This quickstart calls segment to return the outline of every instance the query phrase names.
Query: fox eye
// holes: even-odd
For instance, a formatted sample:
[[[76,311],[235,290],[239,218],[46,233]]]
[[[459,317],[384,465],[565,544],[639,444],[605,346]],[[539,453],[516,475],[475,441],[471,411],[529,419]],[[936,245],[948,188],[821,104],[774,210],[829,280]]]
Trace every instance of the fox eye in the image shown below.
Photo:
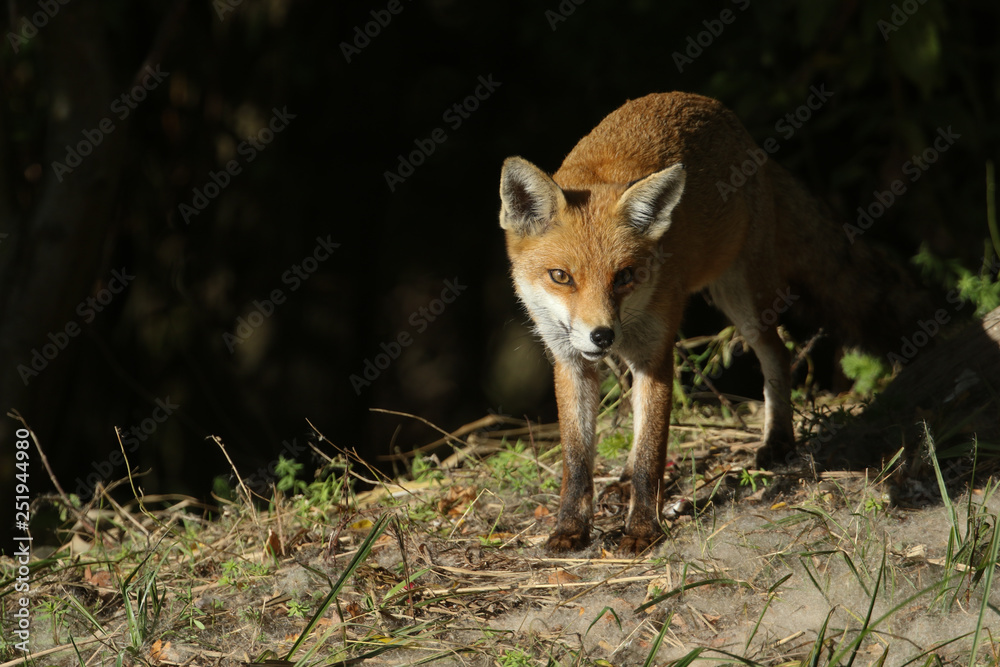
[[[570,274],[563,270],[559,269],[553,269],[548,271],[553,282],[562,285],[573,285],[573,280]]]
[[[634,279],[633,270],[629,267],[621,270],[615,275],[614,282],[614,287],[617,289],[628,286],[632,283]]]

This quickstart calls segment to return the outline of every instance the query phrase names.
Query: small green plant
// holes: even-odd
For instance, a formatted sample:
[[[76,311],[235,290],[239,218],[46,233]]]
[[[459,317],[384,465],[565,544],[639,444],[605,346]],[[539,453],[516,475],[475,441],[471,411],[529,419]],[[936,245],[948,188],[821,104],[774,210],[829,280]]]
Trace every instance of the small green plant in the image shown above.
[[[309,612],[309,607],[293,599],[288,602],[288,616],[291,618],[301,618],[306,616]]]
[[[762,488],[766,487],[769,481],[767,477],[757,472],[745,469],[742,469],[739,484],[744,487],[749,486],[751,487],[752,492],[757,492],[758,483]]]
[[[934,256],[926,246],[922,246],[920,250],[913,260],[920,268],[924,276],[950,290],[946,297],[949,303],[957,303],[956,310],[965,302],[970,302],[976,307],[975,315],[979,317],[1000,306],[1000,281],[997,274],[1000,263],[995,258],[991,258],[992,252],[988,252],[978,272],[971,271],[956,260],[943,260]]]
[[[231,559],[222,563],[223,573],[219,580],[219,584],[223,586],[231,586],[238,589],[243,588],[247,585],[251,577],[259,577],[267,574],[269,569],[267,563],[253,563],[246,561],[235,559]]]
[[[295,478],[302,469],[302,464],[291,462],[287,466],[276,469],[279,474],[284,473],[278,484],[280,490],[286,490],[282,484],[295,495],[295,506],[302,516],[308,516],[317,521],[327,520],[329,514],[348,500],[352,493],[351,478],[348,474],[350,463],[344,456],[337,456],[318,473],[314,481],[309,483]]]
[[[479,535],[480,546],[484,548],[498,548],[502,546],[503,540],[499,538],[492,535]]]
[[[878,514],[884,511],[885,506],[881,499],[873,497],[867,497],[864,501],[864,512],[870,514]]]
[[[853,390],[857,395],[868,396],[881,387],[891,374],[891,369],[879,358],[858,352],[849,352],[841,358],[841,367],[846,377],[854,381]]]
[[[508,651],[504,651],[497,660],[497,664],[503,667],[531,667],[535,664],[530,655],[519,649],[515,649]]]
[[[130,645],[125,650],[137,657],[144,645],[155,633],[164,605],[164,592],[158,581],[158,570],[166,559],[162,559],[155,565],[149,564],[153,551],[139,563],[125,579],[119,582],[118,589],[123,601]]]
[[[192,605],[189,612],[186,615],[188,622],[188,629],[206,630],[205,624],[199,618],[207,616],[206,612]]]
[[[606,459],[615,459],[620,455],[628,452],[631,447],[633,435],[631,432],[620,431],[616,431],[598,443],[597,450],[599,456]]]
[[[404,515],[408,521],[412,521],[421,524],[426,524],[440,516],[437,506],[434,502],[426,502],[404,507]]]
[[[434,460],[428,457],[417,455],[413,460],[411,470],[411,476],[414,481],[421,482],[444,478],[444,474]]]
[[[514,445],[498,452],[487,460],[486,464],[491,472],[491,476],[504,488],[509,488],[516,493],[521,494],[532,491],[543,483],[539,466],[533,453],[523,441],[518,440]]]
[[[307,491],[308,485],[303,481],[296,478],[304,467],[304,465],[294,460],[279,456],[278,462],[275,467],[275,475],[279,478],[276,485],[278,489],[287,494],[293,495]]]
[[[47,599],[39,605],[39,619],[51,618],[53,639],[56,644],[60,643],[59,636],[59,628],[69,629],[65,616],[69,609],[61,600],[55,599]]]
[[[621,398],[622,392],[622,388],[621,384],[616,376],[612,374],[604,378],[601,384],[600,392],[603,397],[602,404],[606,405],[613,404]]]

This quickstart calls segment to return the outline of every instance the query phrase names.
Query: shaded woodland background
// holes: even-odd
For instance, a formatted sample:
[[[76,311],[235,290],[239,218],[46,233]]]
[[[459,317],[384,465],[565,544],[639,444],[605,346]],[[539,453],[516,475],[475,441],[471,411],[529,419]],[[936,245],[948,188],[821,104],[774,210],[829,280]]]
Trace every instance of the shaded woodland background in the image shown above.
[[[424,424],[369,411],[373,407],[412,412],[449,430],[491,412],[548,420],[556,418],[549,366],[513,296],[497,215],[499,166],[507,155],[521,154],[552,172],[577,140],[623,101],[656,91],[686,90],[718,97],[736,111],[757,141],[779,140],[778,159],[850,222],[897,178],[908,188],[866,234],[906,260],[924,243],[934,254],[974,269],[982,264],[986,229],[985,164],[998,156],[1000,77],[1000,5],[990,0],[902,2],[744,0],[713,3],[424,0],[353,2],[258,0],[172,1],[70,0],[25,40],[25,24],[45,3],[8,0],[2,16],[0,134],[0,408],[18,410],[37,433],[68,492],[125,475],[114,426],[144,435],[127,449],[146,492],[209,493],[212,478],[230,470],[208,434],[219,435],[242,472],[258,476],[281,453],[307,460],[308,417],[333,443],[371,458],[437,438]],[[950,126],[961,138],[914,182],[904,165]],[[20,367],[74,322],[80,330],[26,385]],[[835,94],[789,137],[775,125],[806,102],[814,85]],[[53,166],[106,120],[114,127],[69,174]],[[351,381],[402,334],[412,341],[366,386]],[[89,321],[82,314],[121,268],[136,278]],[[430,140],[435,148],[402,182],[387,183],[386,172]],[[724,322],[696,299],[683,333],[716,331]],[[163,76],[123,118],[119,99],[158,67]],[[192,206],[233,159],[239,169],[196,216],[180,207]],[[293,117],[260,151],[243,144],[285,109]],[[15,419],[0,420],[3,480],[10,481]],[[760,393],[753,361],[720,379]],[[477,90],[482,76],[495,89],[464,115],[452,109]],[[254,308],[278,289],[286,299],[267,318],[254,319]],[[307,265],[319,237],[340,245],[326,260]],[[466,287],[434,315],[448,280]],[[31,492],[50,488],[35,458]],[[296,264],[316,268],[297,284],[286,275]],[[239,343],[241,319],[261,325]]]

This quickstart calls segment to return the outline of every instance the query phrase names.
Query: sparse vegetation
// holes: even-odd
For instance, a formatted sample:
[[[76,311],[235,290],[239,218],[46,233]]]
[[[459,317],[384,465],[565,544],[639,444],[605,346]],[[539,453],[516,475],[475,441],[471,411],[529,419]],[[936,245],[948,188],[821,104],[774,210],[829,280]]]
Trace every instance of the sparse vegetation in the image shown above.
[[[841,359],[841,367],[845,376],[849,379],[854,381],[853,391],[860,396],[869,396],[887,382],[891,374],[891,369],[881,359],[855,351],[845,354]]]
[[[345,451],[330,451],[310,482],[303,462],[280,461],[271,495],[251,505],[237,474],[216,505],[195,513],[191,500],[119,505],[104,497],[87,506],[56,496],[39,501],[57,506],[67,521],[58,538],[67,545],[33,564],[34,648],[55,647],[42,664],[237,664],[284,659],[290,664],[639,665],[735,664],[754,665],[1000,665],[1000,597],[992,582],[1000,548],[996,451],[957,429],[949,434],[949,457],[965,457],[969,466],[943,465],[933,428],[927,425],[921,452],[890,451],[880,469],[822,471],[812,467],[772,472],[753,470],[748,446],[760,432],[760,412],[745,404],[733,406],[745,425],[700,402],[678,411],[664,513],[670,536],[641,558],[617,558],[614,552],[627,505],[600,481],[594,544],[580,553],[552,557],[543,548],[558,505],[559,450],[553,428],[526,424],[451,441],[461,457],[414,456],[406,479],[388,480]],[[598,479],[615,479],[630,449],[628,425],[615,421],[630,390],[619,379],[607,385],[600,430]],[[858,398],[841,397],[799,410],[799,437],[816,457],[859,411]],[[899,505],[901,488],[933,488],[936,499],[919,510]],[[0,600],[14,594],[14,562],[4,557]],[[0,659],[18,658],[14,645],[4,638]]]

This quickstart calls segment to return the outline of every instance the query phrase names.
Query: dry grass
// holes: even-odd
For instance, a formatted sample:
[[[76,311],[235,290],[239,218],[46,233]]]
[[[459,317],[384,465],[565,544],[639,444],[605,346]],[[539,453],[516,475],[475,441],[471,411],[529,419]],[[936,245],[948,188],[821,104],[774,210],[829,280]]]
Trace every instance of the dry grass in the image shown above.
[[[676,415],[664,517],[671,535],[638,560],[614,555],[626,505],[615,480],[627,450],[627,418],[620,425],[615,403],[602,419],[595,540],[588,550],[556,558],[543,550],[558,504],[559,453],[556,429],[493,416],[441,438],[424,451],[451,454],[410,459],[407,478],[387,481],[316,433],[314,449],[325,459],[320,477],[307,483],[289,467],[269,503],[250,503],[239,481],[231,498],[210,508],[185,498],[150,498],[118,506],[104,494],[100,507],[75,508],[59,496],[37,502],[60,510],[70,531],[58,533],[64,546],[57,550],[36,548],[31,568],[31,644],[37,665],[341,665],[358,664],[555,665],[659,665],[698,662],[773,665],[863,665],[1000,664],[1000,594],[992,584],[999,540],[994,528],[1000,507],[989,459],[978,456],[976,484],[927,464],[923,478],[912,475],[913,453],[887,458],[879,469],[819,472],[808,464],[774,474],[747,468],[760,434],[755,404],[744,403],[738,419],[695,404]],[[857,408],[851,403],[803,412],[805,439]],[[14,561],[4,557],[0,595],[6,624],[14,611]],[[893,500],[918,488],[937,501],[920,508],[901,509]],[[4,632],[0,659],[22,664],[8,632]]]

